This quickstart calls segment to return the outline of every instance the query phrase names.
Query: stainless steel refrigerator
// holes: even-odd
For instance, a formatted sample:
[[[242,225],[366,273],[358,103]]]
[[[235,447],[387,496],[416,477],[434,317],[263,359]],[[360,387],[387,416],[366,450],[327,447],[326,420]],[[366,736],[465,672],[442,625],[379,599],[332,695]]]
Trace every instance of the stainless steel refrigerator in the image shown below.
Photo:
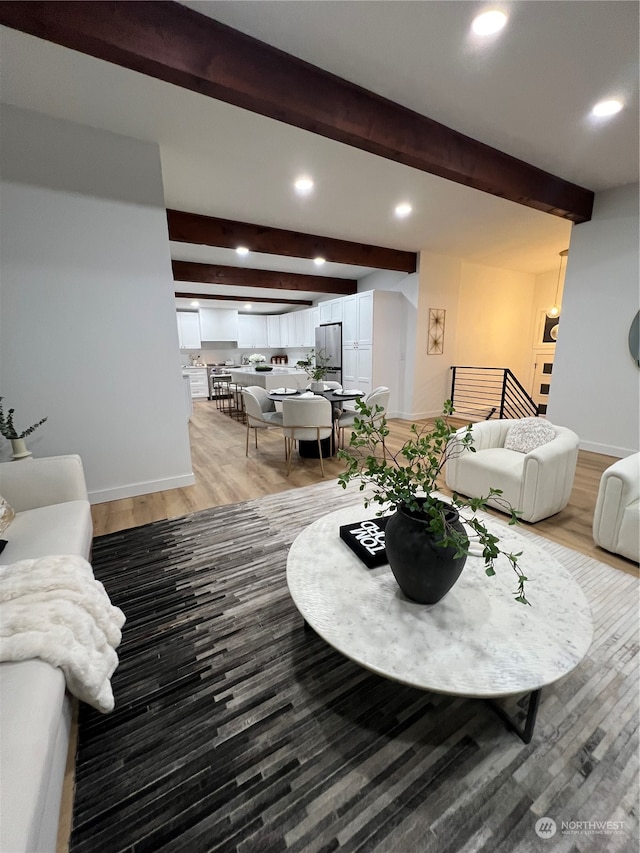
[[[342,382],[342,323],[331,323],[319,326],[315,330],[315,352],[322,355],[324,359],[328,359],[328,371],[325,378],[332,381]]]

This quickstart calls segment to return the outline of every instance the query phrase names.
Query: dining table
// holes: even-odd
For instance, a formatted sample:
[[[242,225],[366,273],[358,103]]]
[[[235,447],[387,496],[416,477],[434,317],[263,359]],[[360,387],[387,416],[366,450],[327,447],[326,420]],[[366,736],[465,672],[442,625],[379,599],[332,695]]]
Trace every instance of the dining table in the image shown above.
[[[357,389],[348,390],[328,389],[319,393],[284,387],[270,390],[267,397],[275,402],[281,402],[285,400],[302,400],[320,396],[330,401],[334,407],[334,421],[340,413],[345,402],[357,400],[364,396],[364,392]],[[300,456],[304,458],[318,458],[319,454],[317,441],[298,441],[298,448]],[[335,437],[335,430],[333,430],[331,437],[320,440],[320,447],[323,458],[328,458],[335,455],[337,448]],[[337,408],[339,414],[335,414]]]

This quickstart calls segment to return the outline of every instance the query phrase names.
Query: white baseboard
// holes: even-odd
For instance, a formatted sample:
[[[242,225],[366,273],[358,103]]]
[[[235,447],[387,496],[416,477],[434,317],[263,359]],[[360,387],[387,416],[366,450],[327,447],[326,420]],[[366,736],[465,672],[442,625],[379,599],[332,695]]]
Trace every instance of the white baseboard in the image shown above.
[[[195,484],[195,474],[189,474],[160,480],[134,483],[115,488],[88,492],[90,504],[95,504],[112,501],[168,490],[190,486]]]
[[[622,447],[601,444],[594,442],[584,441],[580,441],[579,444],[580,449],[587,451],[619,458],[623,458],[638,452],[638,449],[620,448]]]

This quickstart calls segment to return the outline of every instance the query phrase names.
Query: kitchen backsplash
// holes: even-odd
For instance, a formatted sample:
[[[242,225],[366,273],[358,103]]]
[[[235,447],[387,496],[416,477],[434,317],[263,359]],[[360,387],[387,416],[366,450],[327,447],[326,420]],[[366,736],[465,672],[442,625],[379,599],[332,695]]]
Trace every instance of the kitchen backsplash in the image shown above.
[[[241,365],[242,357],[251,355],[253,350],[233,348],[225,349],[211,349],[203,348],[199,350],[189,349],[183,349],[179,351],[180,361],[180,366],[192,366],[191,356],[198,356],[198,360],[206,364],[221,364],[231,360],[234,365]],[[260,348],[255,351],[264,355],[268,364],[273,355],[288,355],[288,366],[294,366],[297,360],[303,359],[308,350],[302,349],[278,349]]]

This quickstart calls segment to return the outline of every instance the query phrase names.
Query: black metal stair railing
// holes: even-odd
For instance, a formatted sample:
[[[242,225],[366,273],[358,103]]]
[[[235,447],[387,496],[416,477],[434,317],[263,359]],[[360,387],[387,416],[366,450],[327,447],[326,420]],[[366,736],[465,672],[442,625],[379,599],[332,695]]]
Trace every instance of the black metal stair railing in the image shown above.
[[[537,405],[509,368],[452,366],[451,400],[456,414],[472,417],[478,420],[495,418],[508,419],[539,416]]]

